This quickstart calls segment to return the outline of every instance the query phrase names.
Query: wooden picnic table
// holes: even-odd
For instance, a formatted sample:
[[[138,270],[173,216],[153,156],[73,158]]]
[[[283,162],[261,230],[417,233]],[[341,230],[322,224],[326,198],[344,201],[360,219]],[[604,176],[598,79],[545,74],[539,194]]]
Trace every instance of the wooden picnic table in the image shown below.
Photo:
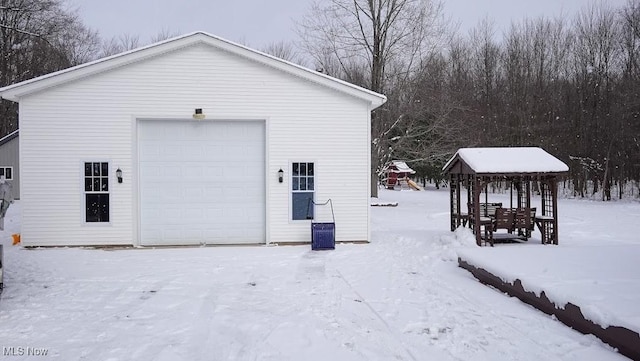
[[[500,229],[505,229],[511,237],[510,239],[522,239],[526,241],[530,237],[534,227],[536,212],[536,207],[504,208],[501,203],[479,203],[481,213],[479,220],[480,229],[483,231],[485,242],[489,242],[493,247],[494,243],[494,232]],[[474,221],[472,216],[469,223]],[[512,234],[517,230],[518,234]]]

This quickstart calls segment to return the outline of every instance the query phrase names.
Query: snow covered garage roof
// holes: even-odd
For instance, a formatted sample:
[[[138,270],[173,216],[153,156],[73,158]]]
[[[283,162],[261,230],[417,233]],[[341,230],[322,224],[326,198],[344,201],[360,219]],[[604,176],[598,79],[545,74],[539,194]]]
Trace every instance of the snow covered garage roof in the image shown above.
[[[383,95],[290,62],[227,40],[205,32],[197,31],[136,49],[100,59],[73,67],[0,88],[0,97],[17,102],[23,97],[53,87],[133,63],[141,61],[196,44],[204,44],[251,60],[341,92],[369,102],[373,110],[386,102],[387,98]]]
[[[447,173],[478,174],[555,174],[568,172],[569,168],[565,163],[548,153],[544,149],[537,147],[489,147],[485,148],[461,148],[454,155],[443,167],[443,171]]]

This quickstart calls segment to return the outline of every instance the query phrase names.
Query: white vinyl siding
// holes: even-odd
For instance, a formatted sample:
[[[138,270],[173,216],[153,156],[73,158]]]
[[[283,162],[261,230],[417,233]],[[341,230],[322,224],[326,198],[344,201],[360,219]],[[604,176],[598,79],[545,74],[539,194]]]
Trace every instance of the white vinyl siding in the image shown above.
[[[207,120],[266,119],[266,166],[267,242],[290,242],[311,241],[308,222],[290,222],[290,174],[285,174],[283,184],[277,181],[278,169],[287,170],[291,159],[322,159],[322,187],[316,190],[316,200],[332,198],[336,217],[337,241],[368,241],[369,163],[370,104],[365,101],[203,44],[193,46],[40,92],[24,98],[20,101],[23,223],[22,237],[24,245],[138,244],[138,228],[137,119],[190,120],[195,108],[202,108]],[[77,179],[81,178],[78,161],[109,158],[111,167],[122,169],[126,180],[121,184],[112,184],[110,194],[110,227],[106,227],[97,235],[81,223],[82,195]],[[56,176],[42,178],[42,173]]]

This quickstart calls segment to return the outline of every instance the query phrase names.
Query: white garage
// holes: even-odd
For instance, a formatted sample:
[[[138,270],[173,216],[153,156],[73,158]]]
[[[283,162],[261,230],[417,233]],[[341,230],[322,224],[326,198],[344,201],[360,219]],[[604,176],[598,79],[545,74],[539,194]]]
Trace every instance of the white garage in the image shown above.
[[[385,96],[206,33],[196,32],[1,88],[0,96],[19,103],[22,225],[21,239],[24,246],[123,246],[144,247],[193,245],[310,243],[312,221],[324,222],[334,218],[326,207],[308,207],[312,202],[323,203],[331,198],[334,210],[336,243],[369,241],[371,112],[386,101]]]
[[[138,127],[140,198],[140,237],[143,245],[234,244],[249,243],[265,243],[265,129],[263,121],[217,121],[213,122],[161,120],[139,120]]]

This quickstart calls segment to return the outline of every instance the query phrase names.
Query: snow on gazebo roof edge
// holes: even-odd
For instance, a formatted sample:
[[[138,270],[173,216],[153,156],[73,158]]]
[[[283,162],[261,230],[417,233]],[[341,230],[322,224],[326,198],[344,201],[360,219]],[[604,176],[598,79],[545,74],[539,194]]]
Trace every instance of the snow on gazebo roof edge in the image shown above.
[[[447,172],[458,158],[468,165],[475,173],[498,174],[523,173],[563,173],[568,172],[569,168],[566,164],[540,147],[480,147],[478,148],[460,148],[444,166],[442,171]]]

